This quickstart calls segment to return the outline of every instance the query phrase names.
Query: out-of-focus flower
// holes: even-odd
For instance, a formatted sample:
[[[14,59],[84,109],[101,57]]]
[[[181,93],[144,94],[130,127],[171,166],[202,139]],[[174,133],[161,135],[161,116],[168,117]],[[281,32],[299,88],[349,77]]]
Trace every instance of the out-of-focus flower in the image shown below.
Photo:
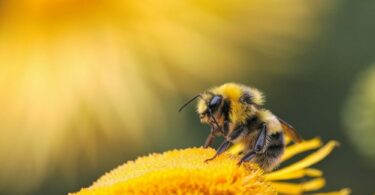
[[[374,140],[375,134],[375,88],[375,65],[372,66],[359,75],[357,80],[354,84],[342,113],[342,118],[348,138],[356,147],[360,152],[362,154],[367,157],[371,160],[368,164],[373,167],[375,160],[375,144]]]
[[[212,156],[216,152],[212,149],[193,148],[169,151],[162,154],[152,154],[148,156],[139,158],[135,161],[128,162],[103,176],[90,187],[83,189],[74,195],[83,195],[94,194],[98,195],[149,194],[260,194],[264,195],[281,193],[288,194],[301,194],[305,192],[317,190],[321,188],[325,185],[325,181],[320,170],[314,169],[309,167],[326,157],[338,143],[334,141],[331,141],[317,151],[303,159],[293,164],[270,173],[264,173],[256,164],[250,163],[245,163],[244,166],[237,166],[238,159],[229,153],[225,153],[210,163],[204,163],[204,160]],[[288,147],[282,160],[288,159],[296,154],[320,147],[322,142],[318,139],[314,139]],[[309,181],[300,183],[284,182],[280,182],[280,180],[288,180],[302,178],[307,176],[316,178]],[[340,191],[327,193],[333,195],[345,195],[351,193],[347,188]]]
[[[284,63],[297,49],[297,45],[315,35],[317,22],[326,7],[325,1],[305,0],[264,1],[260,0],[214,1],[180,1],[164,0],[160,1],[84,0],[3,0],[0,4],[0,130],[0,159],[8,159],[0,162],[0,183],[6,188],[21,190],[35,187],[47,173],[62,171],[68,175],[76,172],[73,166],[83,159],[90,161],[89,165],[95,164],[96,157],[104,152],[123,153],[129,147],[121,147],[121,151],[108,149],[108,146],[139,143],[145,135],[145,130],[154,131],[164,123],[163,98],[168,97],[174,92],[190,92],[196,90],[203,81],[210,82],[247,76],[257,70],[287,71]],[[17,175],[25,175],[21,182]],[[259,74],[252,74],[253,78]]]

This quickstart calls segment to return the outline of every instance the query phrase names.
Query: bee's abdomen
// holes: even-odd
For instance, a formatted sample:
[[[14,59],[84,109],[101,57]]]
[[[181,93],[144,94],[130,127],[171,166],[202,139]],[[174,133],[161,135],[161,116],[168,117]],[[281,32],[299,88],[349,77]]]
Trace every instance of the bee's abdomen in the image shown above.
[[[279,157],[282,153],[284,149],[284,137],[282,133],[281,132],[277,132],[277,133],[270,135],[270,140],[269,145],[266,151],[267,155],[271,157]]]

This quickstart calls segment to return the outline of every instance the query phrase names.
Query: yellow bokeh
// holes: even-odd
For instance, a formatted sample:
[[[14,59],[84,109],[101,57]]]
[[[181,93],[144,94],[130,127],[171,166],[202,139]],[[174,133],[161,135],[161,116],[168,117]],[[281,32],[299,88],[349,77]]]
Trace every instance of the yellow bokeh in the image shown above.
[[[358,75],[357,74],[357,78],[353,84],[351,91],[346,101],[345,107],[342,111],[342,121],[345,126],[346,133],[348,138],[353,144],[359,152],[363,155],[369,159],[362,162],[366,162],[368,166],[374,167],[375,157],[375,144],[373,140],[375,133],[375,120],[374,122],[375,114],[375,65],[373,64]]]
[[[264,1],[260,0],[244,1],[177,1],[165,0],[161,1],[79,0],[29,0],[13,1],[7,0],[0,3],[0,132],[0,159],[7,159],[0,162],[0,183],[13,191],[27,191],[38,186],[49,173],[55,170],[61,170],[68,175],[75,172],[75,166],[81,157],[95,165],[99,146],[106,150],[102,140],[109,144],[117,143],[138,144],[145,139],[146,131],[155,131],[161,128],[166,121],[164,108],[168,102],[163,101],[164,97],[198,90],[202,81],[209,83],[247,75],[265,67],[261,65],[268,63],[268,70],[286,72],[285,63],[299,48],[299,41],[307,41],[316,35],[319,17],[323,15],[328,4],[310,0]],[[27,175],[22,181],[14,175]],[[147,123],[159,128],[147,129]],[[123,147],[123,151],[128,151],[130,147]]]

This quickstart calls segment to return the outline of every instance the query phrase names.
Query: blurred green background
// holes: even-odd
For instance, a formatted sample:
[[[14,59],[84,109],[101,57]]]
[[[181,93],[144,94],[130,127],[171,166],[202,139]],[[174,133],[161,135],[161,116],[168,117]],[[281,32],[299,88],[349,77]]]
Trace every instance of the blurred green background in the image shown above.
[[[375,1],[369,0],[356,1],[348,0],[325,1],[321,0],[249,1],[175,1],[169,0],[155,1],[83,0],[28,0],[16,1],[2,0],[0,4],[0,157],[0,194],[65,194],[89,185],[101,175],[126,161],[148,153],[202,145],[209,128],[200,124],[193,105],[178,115],[177,109],[184,101],[207,88],[227,82],[238,82],[259,88],[265,93],[267,100],[266,107],[281,116],[295,126],[305,138],[320,137],[326,141],[332,139],[340,141],[341,146],[317,166],[324,171],[328,183],[323,191],[337,190],[346,187],[352,188],[353,194],[374,194],[375,168],[375,64]]]

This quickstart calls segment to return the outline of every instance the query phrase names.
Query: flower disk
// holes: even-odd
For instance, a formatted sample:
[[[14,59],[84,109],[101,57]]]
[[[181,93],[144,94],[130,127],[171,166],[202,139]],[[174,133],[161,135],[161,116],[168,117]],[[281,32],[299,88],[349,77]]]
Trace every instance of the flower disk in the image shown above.
[[[205,159],[212,157],[215,153],[214,149],[192,148],[187,149],[170,151],[160,154],[152,154],[145,157],[141,157],[134,161],[130,161],[114,170],[106,174],[93,184],[91,187],[83,189],[74,195],[96,194],[97,195],[104,194],[108,195],[137,194],[261,194],[265,195],[272,194],[276,194],[271,184],[264,179],[262,170],[254,164],[247,164],[244,166],[236,166],[238,159],[231,158],[228,154],[222,154],[215,160],[208,163],[204,163]]]

